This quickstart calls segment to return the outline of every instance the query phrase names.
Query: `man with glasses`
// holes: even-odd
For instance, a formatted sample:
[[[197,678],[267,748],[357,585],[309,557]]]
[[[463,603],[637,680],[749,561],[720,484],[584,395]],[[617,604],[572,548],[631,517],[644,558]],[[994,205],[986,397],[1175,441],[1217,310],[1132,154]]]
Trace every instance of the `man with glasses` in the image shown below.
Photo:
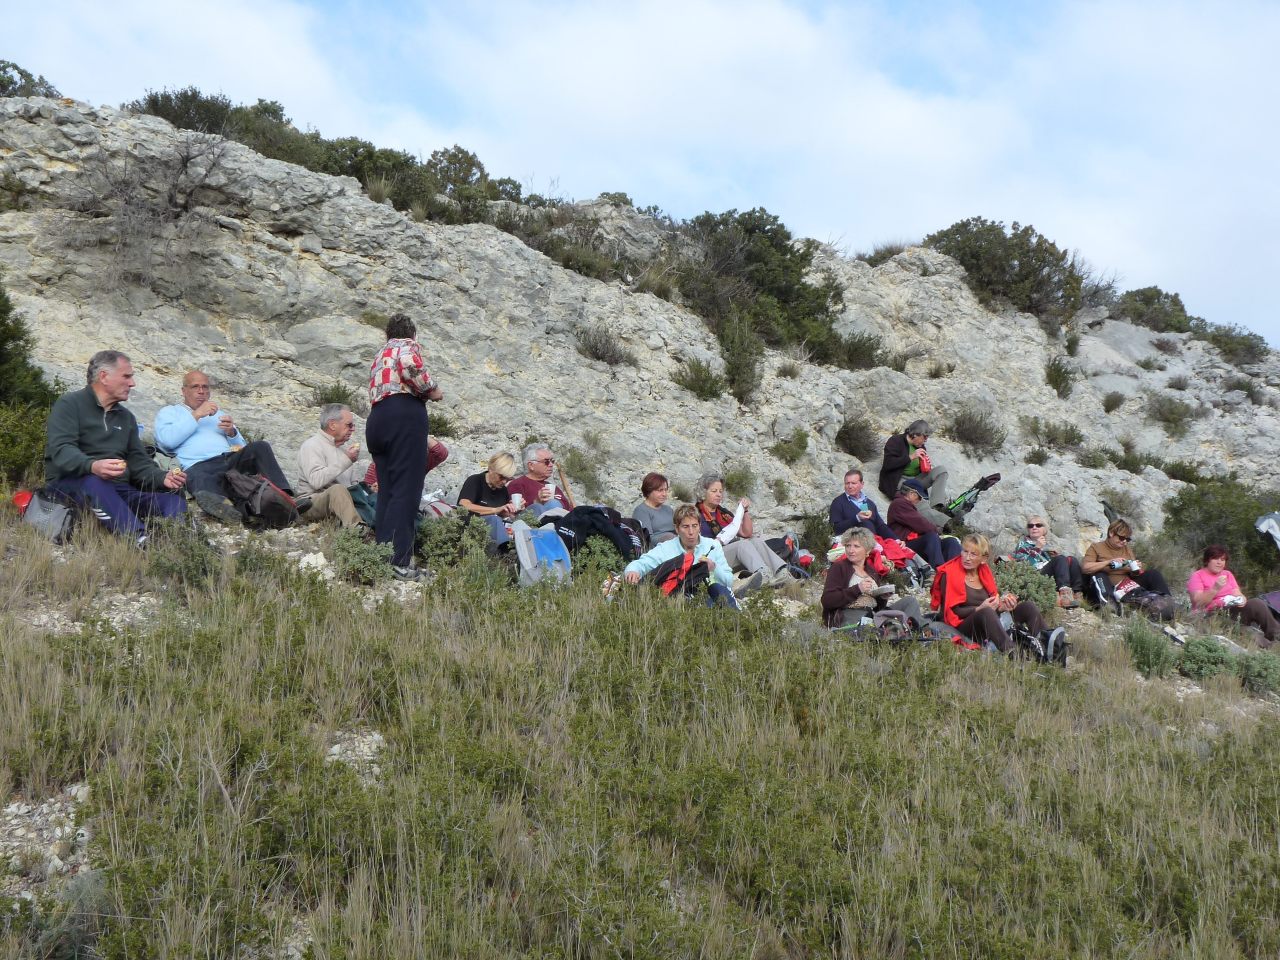
[[[1065,609],[1073,609],[1079,606],[1077,596],[1083,592],[1083,579],[1079,562],[1075,557],[1060,553],[1048,546],[1048,526],[1041,516],[1033,515],[1026,521],[1026,533],[1019,541],[1012,554],[1013,559],[1031,564],[1042,574],[1053,578],[1059,594],[1057,605]]]
[[[226,494],[222,481],[227,471],[233,468],[247,474],[264,476],[291,496],[295,496],[293,489],[281,470],[271,446],[265,441],[247,442],[230,415],[212,399],[209,377],[203,371],[191,370],[184,377],[182,389],[183,403],[163,407],[156,416],[155,435],[158,446],[176,457],[187,476],[187,488],[196,502],[206,513],[224,522],[237,524],[243,519]],[[300,512],[310,506],[309,498],[304,498],[297,504]]]
[[[538,515],[554,510],[570,511],[575,507],[574,500],[551,479],[556,466],[556,459],[549,448],[542,444],[530,444],[524,451],[525,474],[510,481],[507,485],[508,493],[522,495],[526,504]]]

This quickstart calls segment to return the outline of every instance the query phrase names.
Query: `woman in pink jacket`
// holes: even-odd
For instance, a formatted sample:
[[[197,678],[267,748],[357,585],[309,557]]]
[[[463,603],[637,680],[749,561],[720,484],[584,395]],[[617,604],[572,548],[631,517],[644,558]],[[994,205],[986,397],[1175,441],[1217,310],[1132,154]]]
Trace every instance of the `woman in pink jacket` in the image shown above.
[[[1231,572],[1226,568],[1229,557],[1228,551],[1222,545],[1211,545],[1204,550],[1201,569],[1192,573],[1187,584],[1193,610],[1208,614],[1225,614],[1247,627],[1253,627],[1262,634],[1258,642],[1260,647],[1267,648],[1280,639],[1280,625],[1266,603],[1259,599],[1246,597]]]

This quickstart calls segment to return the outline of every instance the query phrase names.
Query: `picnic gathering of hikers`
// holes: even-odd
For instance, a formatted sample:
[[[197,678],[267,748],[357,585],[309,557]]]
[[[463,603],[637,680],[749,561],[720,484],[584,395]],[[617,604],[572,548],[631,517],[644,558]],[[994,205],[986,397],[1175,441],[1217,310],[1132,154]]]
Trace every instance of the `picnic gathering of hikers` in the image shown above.
[[[625,565],[603,588],[610,600],[625,586],[651,583],[663,593],[733,610],[751,592],[809,579],[813,557],[799,548],[794,533],[771,537],[756,524],[748,497],[729,503],[724,476],[713,472],[699,477],[694,502],[672,506],[669,478],[653,470],[639,481],[639,501],[628,518],[605,504],[578,503],[549,444],[533,441],[517,457],[500,450],[464,481],[455,500],[424,493],[426,474],[450,455],[430,434],[427,403],[443,400],[443,389],[429,373],[413,320],[397,313],[385,323],[386,341],[370,364],[365,442],[373,463],[362,460],[351,407],[332,402],[319,409],[318,430],[296,450],[297,484],[289,482],[270,443],[244,438],[231,412],[218,403],[208,374],[194,368],[184,375],[180,399],[156,415],[153,447],[144,446],[141,426],[125,405],[136,381],[132,362],[121,351],[100,350],[87,363],[86,386],[58,398],[48,419],[44,488],[28,496],[27,519],[60,536],[77,513],[92,516],[108,529],[146,547],[148,521],[187,515],[187,495],[204,514],[225,523],[275,527],[329,519],[386,548],[392,577],[423,582],[432,576],[414,555],[420,525],[454,511],[486,526],[489,552],[516,565],[521,583],[569,576],[574,552],[595,537],[615,547]],[[993,569],[1000,562],[1026,563],[1052,582],[1058,607],[1130,607],[1158,620],[1172,620],[1176,604],[1164,576],[1135,558],[1131,525],[1120,517],[1079,558],[1052,546],[1045,517],[1032,514],[1010,555],[995,557],[987,535],[946,533],[1001,476],[986,475],[961,495],[947,500],[948,469],[930,457],[928,422],[918,419],[887,440],[876,486],[889,503],[884,514],[867,493],[862,469],[850,468],[828,511],[834,535],[820,601],[824,627],[856,636],[946,638],[966,647],[1004,653],[1021,651],[1043,661],[1065,663],[1067,643],[1061,627],[1050,629],[1035,602],[998,589]],[[1265,648],[1280,639],[1280,624],[1265,600],[1245,597],[1229,570],[1226,549],[1210,544],[1186,587],[1193,613],[1233,618]],[[912,589],[928,597],[926,611]]]

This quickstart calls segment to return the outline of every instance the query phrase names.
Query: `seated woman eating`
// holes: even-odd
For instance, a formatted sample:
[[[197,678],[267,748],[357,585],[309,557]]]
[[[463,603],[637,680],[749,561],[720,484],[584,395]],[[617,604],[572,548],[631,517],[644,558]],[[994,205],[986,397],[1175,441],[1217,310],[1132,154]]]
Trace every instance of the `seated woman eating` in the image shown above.
[[[755,533],[749,511],[751,502],[743,497],[732,515],[721,507],[725,493],[724,478],[718,474],[709,473],[702,476],[698,483],[700,496],[696,504],[703,536],[714,538],[723,545],[726,558],[733,567],[745,570],[748,575],[760,574],[775,587],[794,581],[786,566],[786,562],[769,548],[762,537]]]
[[[913,597],[908,596],[890,600],[894,592],[892,586],[885,587],[867,562],[876,545],[874,536],[870,530],[853,526],[840,535],[840,542],[846,552],[828,569],[821,599],[825,626],[831,628],[845,626],[877,611],[888,609],[899,611],[904,614],[912,627],[918,627],[924,620],[918,601]]]
[[[1033,514],[1026,520],[1026,535],[1019,540],[1012,554],[1013,559],[1031,564],[1042,574],[1054,579],[1059,594],[1058,605],[1066,610],[1080,607],[1076,595],[1083,592],[1083,579],[1079,562],[1075,557],[1060,553],[1048,546],[1048,526],[1041,516]]]
[[[706,602],[708,606],[724,605],[738,610],[731,588],[734,578],[719,541],[701,535],[701,522],[696,508],[686,504],[675,510],[674,515],[677,537],[659,544],[628,564],[624,569],[623,576],[627,584],[637,584],[646,576],[652,574],[665,564],[683,556],[687,563],[683,566],[686,571],[695,563],[706,563],[708,573]]]
[[[642,502],[635,507],[632,516],[648,533],[650,543],[655,545],[676,537],[673,509],[667,502],[670,490],[669,482],[663,474],[651,471],[643,478],[641,486]]]
[[[464,482],[459,492],[458,506],[473,515],[483,518],[489,527],[491,540],[500,546],[511,541],[505,523],[516,516],[523,504],[516,505],[507,489],[507,484],[515,476],[515,460],[509,453],[501,452],[489,458],[486,470],[469,476]]]
[[[1046,632],[1046,626],[1040,610],[1032,601],[1019,601],[1015,594],[1000,594],[990,564],[990,544],[987,538],[979,534],[970,534],[962,539],[960,555],[944,563],[938,570],[932,588],[931,605],[946,623],[968,639],[993,646],[1003,654],[1014,650],[1014,642],[1002,624],[999,614],[1009,613],[1013,621],[1041,640]],[[1060,647],[1064,632],[1057,627],[1051,636],[1054,649]]]
[[[1162,574],[1156,569],[1146,570],[1136,557],[1130,545],[1133,539],[1133,530],[1124,519],[1117,519],[1108,526],[1105,540],[1092,544],[1087,550],[1081,564],[1083,574],[1089,577],[1105,573],[1113,590],[1128,580],[1132,580],[1141,588],[1162,596],[1170,596],[1171,592]]]
[[[1187,584],[1193,611],[1208,614],[1224,614],[1246,627],[1251,627],[1261,635],[1257,637],[1258,646],[1266,649],[1280,639],[1280,625],[1269,607],[1262,599],[1246,597],[1233,575],[1227,568],[1229,552],[1221,545],[1212,545],[1203,550],[1202,568],[1192,573]]]

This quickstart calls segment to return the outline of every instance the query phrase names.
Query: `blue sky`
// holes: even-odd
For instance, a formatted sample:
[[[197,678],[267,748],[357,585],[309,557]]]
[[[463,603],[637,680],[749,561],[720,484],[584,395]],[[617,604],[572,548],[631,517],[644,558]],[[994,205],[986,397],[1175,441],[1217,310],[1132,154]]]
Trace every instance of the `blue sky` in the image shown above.
[[[1280,343],[1271,277],[1280,258],[1280,188],[1277,184],[1279,78],[1271,63],[1280,29],[1280,4],[1268,2],[949,3],[690,0],[613,5],[579,2],[294,2],[290,0],[221,0],[213,17],[208,3],[75,0],[30,13],[22,31],[5,39],[0,52],[80,99],[117,105],[152,89],[193,85],[237,100],[278,99],[296,123],[331,136],[354,135],[423,155],[456,142],[476,152],[493,175],[515,177],[527,190],[583,200],[616,189],[677,216],[764,205],[794,230],[854,252],[887,240],[912,240],[971,215],[1030,224],[1127,288],[1154,285],[1180,293],[1190,311],[1216,323],[1239,323]]]

